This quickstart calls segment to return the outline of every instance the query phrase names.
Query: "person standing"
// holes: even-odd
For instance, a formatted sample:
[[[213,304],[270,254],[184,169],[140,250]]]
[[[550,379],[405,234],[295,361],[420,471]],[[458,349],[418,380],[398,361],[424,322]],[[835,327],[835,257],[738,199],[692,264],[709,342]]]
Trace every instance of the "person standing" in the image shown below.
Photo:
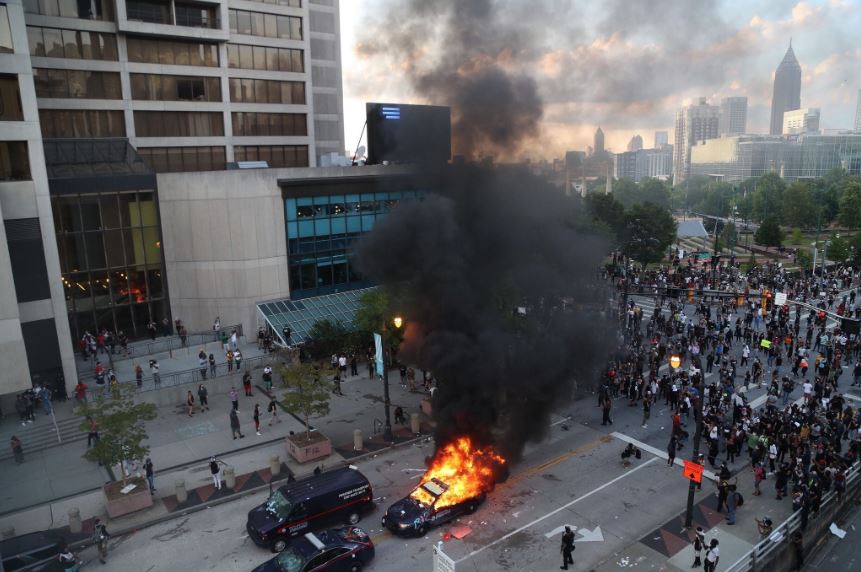
[[[151,321],[147,324],[147,329],[151,339],[151,341],[155,341],[155,340],[157,333],[157,328],[155,322]]]
[[[668,466],[673,466],[676,457],[677,445],[677,435],[673,434],[668,444],[667,450],[668,454]]]
[[[208,360],[210,371],[210,377],[215,378],[217,374],[217,367],[215,358],[213,353],[209,353]]]
[[[271,426],[273,422],[281,423],[281,420],[277,415],[278,410],[278,406],[277,401],[273,395],[270,399],[267,409],[271,416],[268,425]]]
[[[738,504],[739,494],[736,489],[736,485],[730,485],[726,503],[727,509],[727,514],[726,519],[728,525],[734,525],[735,523],[736,509]]]
[[[603,414],[602,421],[602,425],[610,424],[611,426],[613,423],[610,414],[612,407],[612,397],[608,394],[603,397],[602,404],[602,410]]]
[[[201,414],[205,410],[209,410],[208,403],[208,391],[204,384],[200,384],[198,390],[198,397],[200,402],[200,406]]]
[[[105,565],[108,549],[108,540],[110,537],[105,525],[101,522],[99,518],[96,518],[94,522],[93,537],[92,536],[93,543],[97,546],[100,562]]]
[[[238,412],[238,393],[235,387],[231,387],[231,389],[229,393],[229,397],[232,404],[232,411]]]
[[[194,404],[195,400],[191,390],[187,390],[187,399],[186,401],[188,418],[194,416]]]
[[[647,423],[650,417],[651,400],[651,396],[650,392],[646,392],[644,396],[643,403],[643,413],[642,428],[647,428]]]
[[[236,409],[232,409],[230,412],[230,424],[233,437],[234,441],[237,437],[237,433],[239,436],[239,438],[244,438],[244,436],[241,432],[240,423]]]
[[[234,358],[236,366],[237,371],[241,369],[242,356],[241,352],[238,348],[234,348],[233,350]]]
[[[84,405],[87,401],[86,394],[88,387],[83,381],[79,380],[78,384],[74,387],[75,398],[78,405]]]
[[[696,568],[702,565],[701,555],[705,544],[704,532],[702,526],[697,526],[695,537],[693,541],[693,545],[695,558],[691,568]]]
[[[202,379],[205,380],[207,379],[207,369],[208,361],[205,353],[202,348],[198,353],[199,371]]]
[[[262,378],[264,382],[265,388],[268,393],[271,393],[273,384],[272,379],[272,373],[273,371],[270,365],[267,364],[263,371]]]
[[[93,446],[99,442],[99,436],[98,423],[91,416],[87,416],[86,420],[88,424],[88,431],[87,448]]]
[[[234,357],[233,352],[232,350],[227,350],[225,356],[227,364],[228,373],[232,372],[233,370]]]
[[[160,387],[160,381],[159,365],[157,360],[154,359],[149,361],[149,364],[155,388]]]
[[[352,354],[350,358],[350,364],[351,376],[358,376],[358,363],[355,354]]]
[[[154,467],[152,462],[150,458],[148,457],[145,462],[144,467],[147,480],[149,485],[150,493],[152,494],[156,492],[154,485]]]
[[[705,555],[704,572],[715,572],[719,559],[719,541],[716,539],[712,539]]]
[[[221,487],[220,469],[219,462],[214,455],[210,459],[209,466],[215,489],[220,491]]]
[[[135,363],[134,368],[137,387],[140,389],[143,383],[143,370],[140,364]]]
[[[243,379],[242,380],[245,396],[250,397],[248,396],[253,396],[252,389],[252,377],[250,372],[246,371],[243,375]]]
[[[259,436],[261,435],[260,428],[260,415],[259,404],[255,404],[253,414],[253,419],[254,421],[256,434]]]
[[[16,464],[22,464],[24,460],[23,454],[23,450],[22,445],[20,439],[16,435],[12,435],[10,439],[10,446],[12,450],[14,459]]]
[[[573,565],[574,563],[572,554],[575,549],[574,543],[575,535],[569,526],[566,525],[561,540],[561,551],[563,558],[563,563],[560,569],[567,570],[569,564]]]

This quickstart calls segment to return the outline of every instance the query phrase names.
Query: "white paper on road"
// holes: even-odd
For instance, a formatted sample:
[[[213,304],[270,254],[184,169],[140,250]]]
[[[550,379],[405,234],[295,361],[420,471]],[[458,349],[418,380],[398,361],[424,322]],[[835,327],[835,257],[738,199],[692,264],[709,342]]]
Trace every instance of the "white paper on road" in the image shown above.
[[[836,524],[832,522],[829,528],[830,532],[839,538],[842,539],[846,536],[846,531],[839,528]]]

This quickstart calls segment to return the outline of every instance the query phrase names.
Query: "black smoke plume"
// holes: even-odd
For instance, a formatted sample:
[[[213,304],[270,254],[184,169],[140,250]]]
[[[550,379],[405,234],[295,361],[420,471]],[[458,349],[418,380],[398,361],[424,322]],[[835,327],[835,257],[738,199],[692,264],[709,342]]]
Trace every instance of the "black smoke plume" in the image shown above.
[[[433,372],[439,383],[432,401],[438,447],[463,434],[496,446],[510,460],[518,459],[526,442],[540,440],[548,430],[551,412],[593,385],[610,348],[609,328],[602,312],[606,296],[596,276],[607,246],[603,240],[588,232],[578,197],[569,197],[527,172],[513,168],[484,169],[470,166],[447,171],[441,178],[421,179],[435,191],[421,201],[401,202],[361,240],[353,257],[361,272],[389,291],[391,309],[403,314],[408,327],[399,358]]]

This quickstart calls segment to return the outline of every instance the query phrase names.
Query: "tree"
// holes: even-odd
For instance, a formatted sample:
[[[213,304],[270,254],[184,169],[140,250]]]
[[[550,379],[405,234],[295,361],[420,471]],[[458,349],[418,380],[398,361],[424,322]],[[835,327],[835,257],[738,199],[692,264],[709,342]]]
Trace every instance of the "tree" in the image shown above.
[[[809,183],[802,181],[795,181],[788,186],[784,192],[782,206],[782,215],[784,224],[808,228],[816,222],[816,214],[812,198]]]
[[[800,245],[804,242],[804,238],[802,232],[797,228],[793,229],[793,230],[789,240],[792,245]]]
[[[826,258],[839,262],[844,262],[850,258],[850,244],[845,237],[843,237],[839,234],[835,234],[830,240],[825,253]]]
[[[661,181],[655,178],[645,177],[638,183],[640,202],[644,203],[648,202],[667,209],[671,208],[671,198],[669,188]]]
[[[631,178],[624,177],[613,182],[613,196],[626,208],[628,208],[635,204],[641,203],[642,199],[639,195],[639,190],[636,183]]]
[[[328,414],[329,408],[330,392],[332,388],[332,383],[327,377],[318,364],[313,362],[287,364],[279,363],[276,368],[287,388],[282,403],[287,411],[295,415],[300,415],[306,427],[306,439],[311,441],[310,424],[310,419]]]
[[[318,359],[346,351],[354,349],[349,346],[351,330],[338,321],[334,320],[324,319],[316,322],[309,331],[309,339],[306,345],[306,349],[311,356]]]
[[[854,265],[861,265],[861,233],[857,233],[848,239],[850,250],[850,254]]]
[[[150,447],[142,443],[148,438],[145,422],[157,418],[157,407],[152,403],[135,403],[136,388],[128,384],[120,384],[110,398],[100,397],[95,400],[76,407],[74,414],[94,419],[99,428],[100,437],[95,446],[87,450],[84,455],[88,460],[98,461],[108,468],[120,464],[124,485],[128,478],[124,461],[128,461],[144,459],[149,453]],[[82,430],[89,431],[89,421],[85,420],[80,425]]]
[[[737,232],[736,228],[734,224],[730,222],[725,225],[721,233],[721,240],[724,245],[731,250],[734,248],[737,243]]]
[[[785,182],[775,173],[768,173],[761,176],[757,182],[756,189],[753,194],[753,215],[755,220],[762,221],[769,217],[774,216],[778,224],[781,222],[783,193],[785,189]]]
[[[777,247],[781,246],[784,237],[776,215],[771,215],[764,220],[760,225],[754,237],[755,243],[767,246],[772,246]]]
[[[625,215],[625,225],[621,232],[620,241],[623,253],[644,265],[650,262],[656,262],[662,259],[667,249],[675,240],[677,224],[668,211],[651,203],[646,203],[633,206]]]
[[[360,297],[360,305],[355,314],[354,321],[356,334],[363,344],[371,345],[373,338],[373,333],[381,333],[383,321],[390,322],[392,315],[391,306],[403,308],[404,304],[399,304],[391,298],[390,292],[382,288],[378,288],[367,292]],[[387,348],[398,348],[403,340],[403,329],[387,327],[384,341]]]
[[[842,194],[839,201],[839,212],[838,219],[840,224],[845,227],[852,228],[857,228],[861,227],[861,182],[853,181],[847,183],[842,190]]]
[[[620,229],[624,224],[625,208],[615,197],[613,193],[593,193],[586,196],[585,200],[586,208],[592,216],[594,221],[603,226],[615,237]]]
[[[796,259],[797,263],[802,269],[807,270],[811,269],[812,265],[812,259],[810,253],[806,249],[802,248],[797,251]]]

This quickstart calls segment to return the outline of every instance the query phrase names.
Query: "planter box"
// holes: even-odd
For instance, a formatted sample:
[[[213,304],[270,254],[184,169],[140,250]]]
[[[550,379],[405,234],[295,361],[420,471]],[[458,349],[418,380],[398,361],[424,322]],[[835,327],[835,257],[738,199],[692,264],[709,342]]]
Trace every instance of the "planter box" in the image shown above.
[[[153,506],[153,501],[146,479],[133,477],[127,480],[128,483],[137,485],[136,488],[127,494],[122,494],[120,491],[123,487],[122,481],[108,483],[103,486],[103,491],[105,498],[107,513],[112,519]]]
[[[329,456],[332,452],[332,447],[331,442],[328,438],[316,431],[310,433],[310,441],[304,431],[300,433],[292,435],[288,435],[286,439],[289,453],[297,462],[302,463]]]
[[[427,416],[432,416],[432,410],[431,399],[426,398],[421,400],[420,406],[420,410]]]

